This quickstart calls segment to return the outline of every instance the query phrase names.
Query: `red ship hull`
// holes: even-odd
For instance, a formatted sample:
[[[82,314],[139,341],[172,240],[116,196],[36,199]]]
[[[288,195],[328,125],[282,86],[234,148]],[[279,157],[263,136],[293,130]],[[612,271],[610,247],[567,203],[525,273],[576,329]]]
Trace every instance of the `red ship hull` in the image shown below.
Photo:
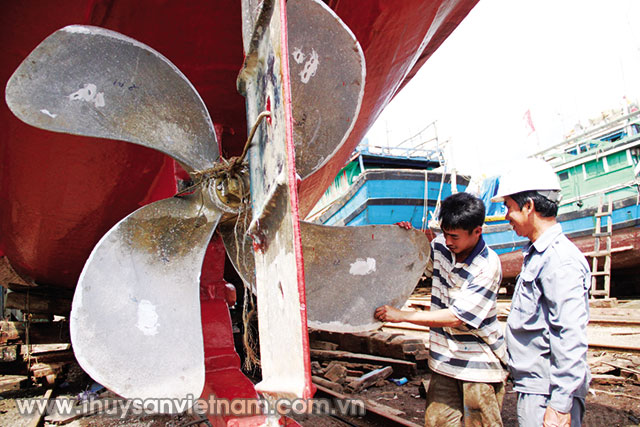
[[[101,236],[119,220],[142,205],[174,195],[176,190],[175,166],[172,160],[155,151],[123,142],[100,144],[90,138],[51,133],[28,126],[14,117],[3,101],[0,111],[0,249],[21,275],[39,284],[68,288],[74,287],[87,257]],[[246,138],[245,99],[237,93],[235,82],[243,61],[240,2],[125,0],[81,0],[52,3],[44,0],[33,0],[28,3],[12,2],[3,5],[0,17],[0,40],[5,48],[4,59],[0,65],[0,80],[3,86],[19,64],[36,45],[55,30],[70,24],[96,25],[120,32],[152,47],[170,59],[193,83],[209,110],[221,143],[224,157],[240,154]],[[352,134],[336,155],[322,168],[302,182],[300,189],[300,208],[302,218],[310,210],[385,106],[475,5],[476,1],[416,0],[397,2],[362,0],[343,2],[331,0],[327,3],[352,30],[361,44],[368,64],[364,101]]]
[[[637,268],[640,258],[640,228],[636,226],[617,229],[613,231],[612,238],[612,248],[625,248],[625,250],[615,253],[612,257],[612,261],[611,268],[613,272],[612,276],[616,276],[616,272],[622,272],[628,269]],[[523,256],[520,250],[506,253],[499,255],[502,264],[503,280],[508,283],[514,283],[516,276],[520,273],[523,261]],[[571,241],[584,253],[588,253],[594,250],[594,237],[588,235],[579,237],[571,237]]]

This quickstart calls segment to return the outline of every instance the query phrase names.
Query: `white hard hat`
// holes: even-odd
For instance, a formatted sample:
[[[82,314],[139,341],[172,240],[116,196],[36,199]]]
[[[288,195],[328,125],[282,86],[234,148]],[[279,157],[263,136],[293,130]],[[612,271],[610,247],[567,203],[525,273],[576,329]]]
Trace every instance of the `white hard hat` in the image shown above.
[[[554,202],[558,202],[560,198],[560,192],[561,188],[559,182],[558,177],[550,164],[541,159],[533,158],[528,158],[518,163],[506,173],[501,176],[497,194],[491,198],[492,202],[502,202],[506,196],[526,191],[536,191],[550,200]]]

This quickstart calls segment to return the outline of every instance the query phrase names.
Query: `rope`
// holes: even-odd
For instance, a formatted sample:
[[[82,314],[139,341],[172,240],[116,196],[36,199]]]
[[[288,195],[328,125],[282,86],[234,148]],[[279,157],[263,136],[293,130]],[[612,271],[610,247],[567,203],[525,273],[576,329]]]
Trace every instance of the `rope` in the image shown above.
[[[216,163],[213,167],[203,170],[196,170],[191,174],[193,178],[194,183],[176,194],[177,197],[192,192],[200,185],[213,179],[220,177],[233,177],[242,174],[242,169],[246,166],[245,162],[245,158],[251,145],[254,136],[260,124],[265,117],[271,117],[271,112],[267,111],[263,111],[257,117],[248,137],[242,152],[240,156],[232,157],[228,160],[220,155],[220,162]]]
[[[432,218],[429,222],[429,228],[438,228],[438,219],[441,206],[441,199],[445,176],[446,174],[446,167],[441,174],[441,181],[437,199],[436,204],[434,210],[431,214]]]
[[[258,344],[255,333],[251,327],[251,320],[256,314],[256,308],[252,297],[253,293],[251,289],[252,283],[247,283],[243,279],[244,293],[242,313],[243,331],[242,341],[245,352],[244,368],[248,371],[252,370],[255,366],[259,366],[260,362],[257,352],[257,348]],[[234,236],[237,250],[235,256],[236,260],[236,264],[239,268],[241,261],[239,256],[240,250],[240,243],[241,241],[243,254],[246,250],[248,221],[248,214],[237,216],[234,228]],[[242,227],[244,231],[238,234],[238,225],[240,222],[240,216],[242,216]],[[245,270],[247,270],[243,260],[242,264]],[[244,209],[243,212],[249,212],[249,209]]]
[[[240,158],[240,161],[243,161],[248,151],[250,145],[258,126],[265,117],[271,117],[271,112],[267,111],[262,111],[258,116],[252,128]]]
[[[25,331],[26,337],[25,342],[26,340],[27,354],[27,368],[28,366],[27,372],[30,373],[31,371],[31,359],[30,336],[30,327],[31,319],[32,315],[30,311],[30,292],[27,288],[26,311],[26,316],[27,318]]]
[[[455,168],[453,168],[451,174],[451,192],[452,194],[456,194],[458,192],[457,187],[457,173]]]
[[[245,197],[244,181],[241,176],[247,173],[245,159],[259,125],[265,118],[273,116],[270,111],[263,111],[258,115],[254,124],[251,129],[241,155],[227,160],[220,155],[220,161],[210,168],[203,170],[195,170],[191,175],[194,183],[176,194],[178,196],[193,192],[197,187],[217,179],[225,180],[234,179],[240,184],[241,206],[239,212],[249,212],[249,200]],[[243,279],[244,291],[244,298],[242,311],[243,333],[243,344],[246,355],[244,365],[246,370],[250,370],[255,366],[259,365],[259,360],[257,356],[257,342],[255,334],[252,330],[250,322],[257,312],[252,297],[251,284],[245,283]],[[236,221],[234,225],[234,237],[237,250],[235,255],[236,265],[241,267],[239,254],[242,246],[242,251],[245,252],[246,244],[246,235],[248,215],[236,215]],[[238,226],[243,217],[243,232],[238,234]],[[204,194],[201,194],[202,200],[201,210],[204,205]]]
[[[256,311],[252,296],[251,284],[243,281],[244,289],[243,310],[242,314],[243,328],[243,345],[246,355],[244,362],[245,369],[250,370],[255,366],[258,366],[260,362],[256,352],[257,344],[255,334],[252,330],[251,325],[251,320],[256,313]],[[250,132],[242,153],[239,158],[232,159],[239,163],[243,163],[248,151],[258,127],[264,118],[273,116],[270,111],[263,111],[258,115],[254,124]],[[240,239],[242,242],[242,250],[245,251],[246,245],[247,215],[243,215],[243,227],[245,231],[241,240],[237,231],[237,226],[240,221],[240,217],[237,217],[234,232],[237,250],[236,253],[236,265],[240,266],[239,252],[240,254]],[[242,203],[249,204],[246,200]]]
[[[425,232],[427,228],[428,206],[428,170],[424,169],[424,175],[425,179],[424,182],[423,213],[422,220],[421,231]]]

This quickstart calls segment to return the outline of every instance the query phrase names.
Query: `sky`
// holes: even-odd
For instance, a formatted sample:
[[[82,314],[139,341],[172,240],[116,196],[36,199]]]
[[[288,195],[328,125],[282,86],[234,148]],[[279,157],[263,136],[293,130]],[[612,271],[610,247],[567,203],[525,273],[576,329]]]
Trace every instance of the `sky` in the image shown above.
[[[640,0],[480,0],[467,17],[426,63],[414,78],[389,104],[367,134],[369,145],[393,146],[416,134],[435,121],[439,143],[444,145],[448,167],[476,177],[497,175],[505,169],[512,160],[524,157],[561,141],[579,121],[584,125],[605,110],[623,107],[624,100],[640,102]],[[421,134],[424,140],[434,137],[433,126]]]

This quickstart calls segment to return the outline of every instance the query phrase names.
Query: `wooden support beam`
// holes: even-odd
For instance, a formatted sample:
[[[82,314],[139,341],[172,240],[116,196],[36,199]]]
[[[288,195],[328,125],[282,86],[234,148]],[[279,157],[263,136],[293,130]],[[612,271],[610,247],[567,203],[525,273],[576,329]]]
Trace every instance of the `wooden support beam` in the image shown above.
[[[401,333],[392,333],[384,331],[372,331],[356,333],[339,333],[323,331],[310,331],[311,348],[321,350],[340,350],[355,353],[361,353],[412,361],[423,360],[427,349],[427,344],[425,340],[421,338],[407,336]],[[337,344],[337,348],[332,348],[331,343]]]
[[[8,308],[18,309],[30,313],[38,313],[55,314],[63,316],[68,316],[71,310],[71,300],[66,298],[58,298],[38,295],[33,293],[13,292],[7,293],[5,306]]]
[[[31,322],[29,329],[29,344],[35,344],[70,343],[69,323],[65,321],[58,322]],[[26,326],[25,322],[0,321],[0,344],[26,344]]]
[[[343,351],[316,350],[312,349],[310,351],[312,359],[325,360],[341,360],[360,363],[368,363],[383,366],[391,366],[395,375],[410,377],[416,375],[417,371],[416,363],[403,360],[401,360],[364,354],[352,353]]]

